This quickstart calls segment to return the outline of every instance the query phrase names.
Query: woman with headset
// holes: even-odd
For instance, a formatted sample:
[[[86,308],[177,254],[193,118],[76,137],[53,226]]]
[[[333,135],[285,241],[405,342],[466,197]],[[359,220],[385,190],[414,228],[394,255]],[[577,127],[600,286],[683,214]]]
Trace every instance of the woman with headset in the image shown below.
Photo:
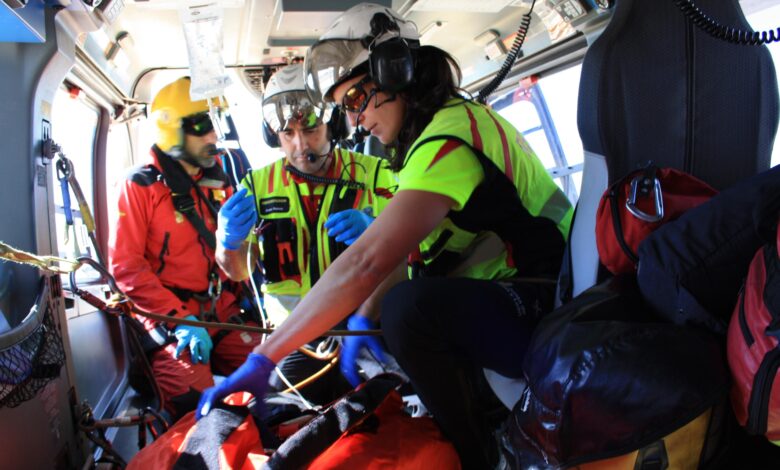
[[[460,72],[452,56],[433,46],[420,46],[416,26],[388,8],[373,4],[362,4],[345,11],[309,51],[304,64],[309,95],[339,105],[353,123],[392,147],[391,167],[398,173],[399,189],[384,211],[331,266],[286,322],[251,353],[244,366],[218,386],[205,392],[197,416],[207,413],[215,401],[239,389],[263,396],[273,363],[343,319],[376,289],[396,266],[410,260],[413,279],[399,283],[386,294],[382,306],[381,325],[385,341],[446,436],[453,441],[465,468],[490,468],[498,459],[497,447],[484,417],[483,398],[473,389],[484,367],[509,377],[522,377],[521,363],[531,333],[540,315],[552,307],[555,285],[572,216],[571,206],[518,131],[492,110],[461,96],[458,86]]]

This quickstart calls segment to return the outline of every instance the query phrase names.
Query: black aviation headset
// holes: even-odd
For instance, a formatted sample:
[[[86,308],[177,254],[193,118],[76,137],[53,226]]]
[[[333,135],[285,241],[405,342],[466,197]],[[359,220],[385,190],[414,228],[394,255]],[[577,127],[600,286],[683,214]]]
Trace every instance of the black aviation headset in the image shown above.
[[[380,90],[391,93],[396,93],[411,85],[414,79],[415,59],[412,49],[417,49],[420,41],[403,39],[400,33],[400,27],[395,19],[388,13],[375,13],[370,22],[371,34],[361,39],[361,43],[369,52],[368,64],[370,77],[376,84]],[[378,44],[373,44],[382,34],[396,32],[395,37]]]

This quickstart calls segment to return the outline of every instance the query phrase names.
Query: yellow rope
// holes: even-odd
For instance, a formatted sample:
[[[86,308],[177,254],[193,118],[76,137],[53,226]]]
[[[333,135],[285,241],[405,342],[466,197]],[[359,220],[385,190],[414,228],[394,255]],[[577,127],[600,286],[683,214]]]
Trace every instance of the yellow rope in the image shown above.
[[[52,256],[46,256],[35,255],[12,247],[6,243],[0,242],[0,258],[17,263],[31,265],[48,272],[56,274],[66,274],[77,270],[81,265],[81,263],[63,258]]]
[[[304,387],[308,385],[318,379],[322,376],[329,370],[335,366],[339,359],[338,354],[335,355],[324,367],[307,378],[292,386],[282,391],[281,393],[289,393],[293,391],[293,389],[299,389]]]

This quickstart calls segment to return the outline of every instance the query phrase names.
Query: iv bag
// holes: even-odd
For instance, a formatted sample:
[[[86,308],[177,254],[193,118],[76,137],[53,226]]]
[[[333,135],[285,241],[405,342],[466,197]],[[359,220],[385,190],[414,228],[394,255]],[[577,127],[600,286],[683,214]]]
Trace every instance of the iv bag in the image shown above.
[[[223,49],[223,12],[218,1],[203,1],[189,0],[183,3],[180,11],[189,58],[191,82],[190,96],[193,101],[223,96],[225,88],[231,84],[231,80],[227,75],[222,55]]]

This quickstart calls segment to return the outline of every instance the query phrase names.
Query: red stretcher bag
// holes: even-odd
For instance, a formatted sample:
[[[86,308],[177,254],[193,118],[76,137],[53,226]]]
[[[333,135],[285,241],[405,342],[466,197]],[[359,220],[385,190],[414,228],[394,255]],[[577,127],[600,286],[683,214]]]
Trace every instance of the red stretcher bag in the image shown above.
[[[638,262],[637,251],[640,242],[659,226],[677,218],[686,211],[710,199],[717,191],[702,181],[684,172],[671,168],[659,168],[651,163],[646,168],[632,172],[616,182],[606,190],[601,199],[597,212],[596,241],[601,263],[613,274],[630,273],[635,271]]]
[[[731,401],[738,421],[750,434],[763,435],[780,446],[780,374],[778,370],[780,363],[780,256],[780,226],[777,239],[758,250],[750,265],[747,277],[730,322],[728,334],[728,360],[734,382],[731,392]]]

